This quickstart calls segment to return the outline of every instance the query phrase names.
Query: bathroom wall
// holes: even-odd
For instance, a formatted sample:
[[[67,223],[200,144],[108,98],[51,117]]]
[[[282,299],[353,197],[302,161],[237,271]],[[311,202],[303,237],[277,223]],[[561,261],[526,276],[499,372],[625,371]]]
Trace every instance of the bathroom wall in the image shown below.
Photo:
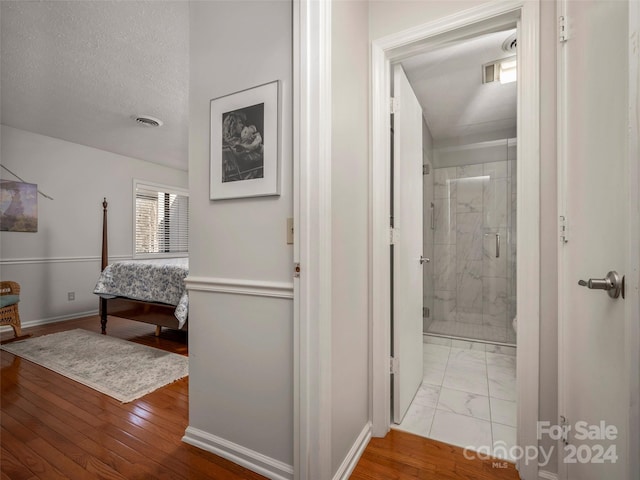
[[[515,203],[515,141],[501,140],[435,151],[434,199],[435,207],[434,255],[434,317],[428,332],[462,337],[510,343],[515,343],[515,334],[511,326],[511,319],[515,312],[509,301],[515,301]]]

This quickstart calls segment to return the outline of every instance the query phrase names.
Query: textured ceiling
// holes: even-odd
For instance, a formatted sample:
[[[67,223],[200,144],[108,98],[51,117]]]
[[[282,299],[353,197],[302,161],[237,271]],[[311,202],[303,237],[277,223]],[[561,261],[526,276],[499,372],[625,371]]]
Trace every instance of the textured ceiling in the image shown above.
[[[120,154],[186,170],[188,153],[188,2],[88,1],[1,1],[0,6],[0,52],[1,122],[6,125]],[[138,125],[130,118],[139,114],[147,114],[161,119],[165,124],[159,128],[147,128]]]
[[[482,65],[515,54],[504,52],[501,47],[504,40],[516,30],[509,30],[480,36],[473,39],[455,43],[436,50],[414,56],[401,62],[423,109],[423,113],[435,142],[442,142],[448,139],[471,136],[480,137],[491,133],[516,128],[516,82],[503,85],[497,82],[482,85]]]

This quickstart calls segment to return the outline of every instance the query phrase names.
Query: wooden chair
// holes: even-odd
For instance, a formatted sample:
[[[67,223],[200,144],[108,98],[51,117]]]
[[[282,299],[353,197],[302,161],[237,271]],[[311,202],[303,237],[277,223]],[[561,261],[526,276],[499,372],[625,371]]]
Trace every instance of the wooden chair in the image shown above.
[[[22,337],[21,324],[19,313],[18,304],[20,300],[19,296],[20,292],[20,286],[17,282],[9,281],[0,281],[0,326],[4,326],[7,325],[12,327],[14,331],[15,339]]]

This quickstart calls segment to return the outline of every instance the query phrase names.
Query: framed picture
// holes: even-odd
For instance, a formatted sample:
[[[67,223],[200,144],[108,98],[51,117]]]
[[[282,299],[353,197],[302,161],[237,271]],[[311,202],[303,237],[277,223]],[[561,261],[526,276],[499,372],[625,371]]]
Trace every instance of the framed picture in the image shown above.
[[[0,180],[0,231],[27,232],[37,232],[38,219],[37,210],[37,184],[32,184],[7,180]]]
[[[279,80],[211,100],[210,111],[210,199],[215,200],[248,197],[279,195],[280,180],[279,165],[280,143],[279,120]]]

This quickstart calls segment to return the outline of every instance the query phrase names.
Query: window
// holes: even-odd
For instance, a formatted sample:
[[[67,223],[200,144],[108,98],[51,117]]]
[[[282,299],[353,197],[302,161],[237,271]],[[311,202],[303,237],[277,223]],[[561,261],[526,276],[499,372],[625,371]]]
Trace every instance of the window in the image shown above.
[[[134,181],[135,208],[135,229],[134,236],[135,251],[134,256],[185,256],[188,252],[188,192],[180,189]]]

